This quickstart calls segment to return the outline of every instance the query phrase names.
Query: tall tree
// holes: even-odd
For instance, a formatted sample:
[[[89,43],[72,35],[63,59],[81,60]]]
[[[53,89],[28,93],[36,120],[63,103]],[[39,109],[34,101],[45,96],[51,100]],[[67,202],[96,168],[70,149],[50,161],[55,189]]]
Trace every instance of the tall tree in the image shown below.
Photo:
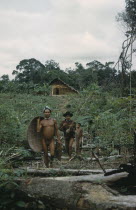
[[[123,26],[124,26],[126,30],[125,32],[129,34],[132,33],[136,33],[136,1],[134,0],[125,0],[126,4],[125,9],[123,12],[119,13],[118,13],[117,17],[117,21],[121,22]]]
[[[123,96],[125,92],[125,88],[127,84],[128,71],[131,69],[132,63],[132,54],[135,53],[135,50],[131,49],[133,48],[132,46],[134,42],[136,39],[136,0],[125,0],[126,5],[125,7],[125,11],[121,13],[118,14],[117,19],[119,21],[125,26],[125,33],[127,38],[126,39],[123,43],[122,46],[122,51],[119,58],[118,63],[119,64],[120,62],[121,66],[121,90],[122,96]]]
[[[16,67],[16,71],[15,69],[12,74],[15,75],[15,80],[21,82],[33,82],[34,84],[41,83],[39,82],[43,83],[45,79],[46,75],[46,69],[44,65],[39,61],[33,58],[29,59],[25,59],[21,61],[20,62]]]
[[[47,71],[48,72],[54,70],[60,70],[59,63],[56,63],[54,60],[50,59],[52,60],[47,60],[45,63],[45,67]]]
[[[9,80],[9,75],[4,74],[4,75],[1,76],[1,80],[4,82],[10,81]]]
[[[134,0],[126,0],[126,12],[128,19],[127,20],[132,30],[132,31],[136,33],[136,1]]]

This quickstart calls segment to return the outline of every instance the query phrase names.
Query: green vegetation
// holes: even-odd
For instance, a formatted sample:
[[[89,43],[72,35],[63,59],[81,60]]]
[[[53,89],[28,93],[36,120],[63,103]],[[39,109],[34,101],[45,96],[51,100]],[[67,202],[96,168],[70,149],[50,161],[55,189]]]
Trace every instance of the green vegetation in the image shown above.
[[[107,149],[117,145],[120,147],[124,145],[128,147],[133,144],[133,132],[136,127],[136,71],[132,69],[130,74],[131,63],[127,62],[127,51],[123,52],[119,60],[122,64],[121,72],[113,67],[114,62],[107,62],[103,64],[96,60],[88,62],[84,68],[81,63],[75,62],[75,69],[68,68],[65,72],[61,70],[58,63],[53,60],[47,61],[43,64],[34,58],[22,60],[16,67],[16,70],[13,71],[14,79],[9,81],[9,75],[2,75],[0,82],[0,142],[1,146],[0,155],[0,209],[16,209],[28,207],[31,200],[31,207],[34,206],[34,209],[46,209],[42,201],[34,201],[33,199],[22,201],[16,194],[18,186],[15,181],[16,177],[21,177],[25,174],[20,170],[15,174],[13,167],[17,166],[18,164],[16,160],[21,157],[27,157],[31,155],[27,149],[29,148],[27,140],[27,129],[30,122],[35,116],[42,116],[42,111],[44,106],[47,105],[51,107],[53,111],[51,116],[57,119],[58,123],[62,120],[63,113],[67,110],[74,112],[73,120],[81,123],[85,133],[89,133],[90,137],[90,143]],[[128,50],[131,44],[134,42],[136,33],[136,4],[135,0],[126,0],[126,5],[125,12],[118,15],[118,20],[123,22],[127,27],[126,35],[127,35],[129,43],[127,49]],[[73,95],[57,97],[50,96],[50,82],[54,79],[58,77],[65,82],[79,91],[79,95]],[[130,76],[131,78],[131,95],[130,92]],[[110,148],[108,152],[113,152]],[[48,205],[47,209],[51,209]],[[131,52],[134,53],[135,49]]]
[[[46,96],[42,95],[21,94],[1,93],[0,96],[1,105],[0,106],[0,117],[1,121],[0,134],[0,139],[1,145],[7,144],[11,146],[15,145],[21,147],[23,146],[28,147],[26,137],[27,128],[30,122],[34,117],[43,115],[42,110],[45,105],[49,105],[53,109],[52,116],[57,119],[58,123],[62,119],[62,115],[65,110],[71,110],[74,114],[73,119],[77,122],[81,123],[83,127],[85,132],[89,132],[92,136],[92,132],[95,132],[96,139],[99,139],[99,143],[105,146],[114,142],[114,144],[128,144],[132,143],[133,139],[133,130],[135,126],[136,119],[135,102],[135,98],[127,97],[117,97],[112,94],[108,92],[103,92],[102,88],[94,84],[76,96],[74,95],[59,97]]]

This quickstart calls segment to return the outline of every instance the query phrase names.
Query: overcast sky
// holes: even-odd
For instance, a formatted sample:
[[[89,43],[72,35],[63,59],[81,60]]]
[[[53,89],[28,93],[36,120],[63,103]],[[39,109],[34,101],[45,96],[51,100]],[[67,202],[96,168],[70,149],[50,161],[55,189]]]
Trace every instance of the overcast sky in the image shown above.
[[[85,63],[97,60],[103,63],[110,61],[117,61],[121,50],[121,45],[125,38],[121,27],[116,21],[115,17],[117,14],[125,9],[125,0],[0,0],[0,76],[7,73],[11,79],[12,71],[14,70],[21,60],[26,59],[35,58],[44,64],[48,60],[53,59],[60,64],[61,69],[65,70],[66,68],[70,67],[74,68],[74,62],[81,62],[85,67]]]

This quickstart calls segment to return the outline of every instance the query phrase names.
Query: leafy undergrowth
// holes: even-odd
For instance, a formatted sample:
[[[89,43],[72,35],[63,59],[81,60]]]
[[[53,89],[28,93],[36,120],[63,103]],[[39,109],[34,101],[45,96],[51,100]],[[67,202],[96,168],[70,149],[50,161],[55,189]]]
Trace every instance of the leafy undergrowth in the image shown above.
[[[9,147],[5,145],[2,149],[1,147],[0,156],[0,209],[4,210],[8,210],[29,209],[39,209],[52,210],[53,208],[49,205],[38,199],[33,198],[33,197],[22,192],[20,192],[19,187],[17,180],[21,178],[28,178],[27,173],[22,169],[18,167],[23,164],[20,160],[19,162],[17,161],[21,159],[19,158],[29,157],[30,155],[28,151],[23,148]],[[14,166],[19,168],[17,169],[19,170],[14,170]]]
[[[81,123],[85,136],[84,141],[87,146],[93,143],[96,148],[98,146],[104,149],[106,154],[99,156],[100,157],[108,156],[113,153],[113,151],[116,146],[120,148],[124,145],[129,149],[133,143],[133,130],[135,127],[136,118],[135,105],[135,98],[131,100],[132,107],[131,108],[132,112],[130,117],[130,97],[116,97],[108,93],[102,91],[100,87],[96,86],[94,88],[90,86],[90,88],[82,91],[82,93],[73,96],[59,97],[55,97],[40,95],[6,93],[0,94],[0,119],[1,123],[0,130],[0,144],[2,145],[0,153],[0,209],[16,209],[28,207],[30,210],[29,200],[33,209],[39,209],[38,205],[45,210],[46,208],[42,201],[36,201],[32,198],[26,198],[25,195],[23,200],[18,196],[17,191],[18,187],[14,179],[24,176],[24,172],[22,172],[20,168],[15,175],[13,168],[18,167],[45,168],[42,161],[30,161],[26,162],[22,158],[32,156],[36,157],[41,154],[29,154],[27,149],[29,148],[26,135],[28,126],[30,122],[34,117],[42,115],[43,108],[47,105],[52,108],[52,117],[57,119],[58,124],[62,121],[64,111],[71,111],[73,114],[73,120]],[[91,159],[91,151],[83,151],[82,154],[83,160],[75,159],[69,162],[67,158],[66,158],[60,162],[56,160],[54,163],[54,168],[75,169],[101,169],[97,161]],[[129,158],[125,155],[124,158],[114,159],[113,160],[106,158],[99,160],[105,169],[110,168],[118,168],[119,164],[129,162]],[[130,154],[133,155],[132,151]],[[68,157],[64,154],[65,157]]]

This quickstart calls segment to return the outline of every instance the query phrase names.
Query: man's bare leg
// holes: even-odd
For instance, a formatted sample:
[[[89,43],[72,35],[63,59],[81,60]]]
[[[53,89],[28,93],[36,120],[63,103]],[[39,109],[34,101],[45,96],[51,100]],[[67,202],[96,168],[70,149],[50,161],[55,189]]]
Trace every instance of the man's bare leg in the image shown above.
[[[80,154],[79,153],[79,139],[76,139],[76,155]]]
[[[71,138],[69,141],[69,159],[71,159],[72,151],[72,147],[74,140],[74,138]]]
[[[82,142],[82,138],[80,138],[79,141],[79,154],[81,155]]]
[[[50,167],[53,167],[53,163],[55,151],[55,148],[54,139],[52,139],[49,145],[50,153],[51,157],[50,158]]]
[[[66,152],[69,156],[69,139],[65,139],[65,146]]]
[[[47,140],[43,139],[42,140],[42,144],[44,152],[44,162],[47,168],[49,168],[49,164],[48,155],[48,148],[45,141]]]

